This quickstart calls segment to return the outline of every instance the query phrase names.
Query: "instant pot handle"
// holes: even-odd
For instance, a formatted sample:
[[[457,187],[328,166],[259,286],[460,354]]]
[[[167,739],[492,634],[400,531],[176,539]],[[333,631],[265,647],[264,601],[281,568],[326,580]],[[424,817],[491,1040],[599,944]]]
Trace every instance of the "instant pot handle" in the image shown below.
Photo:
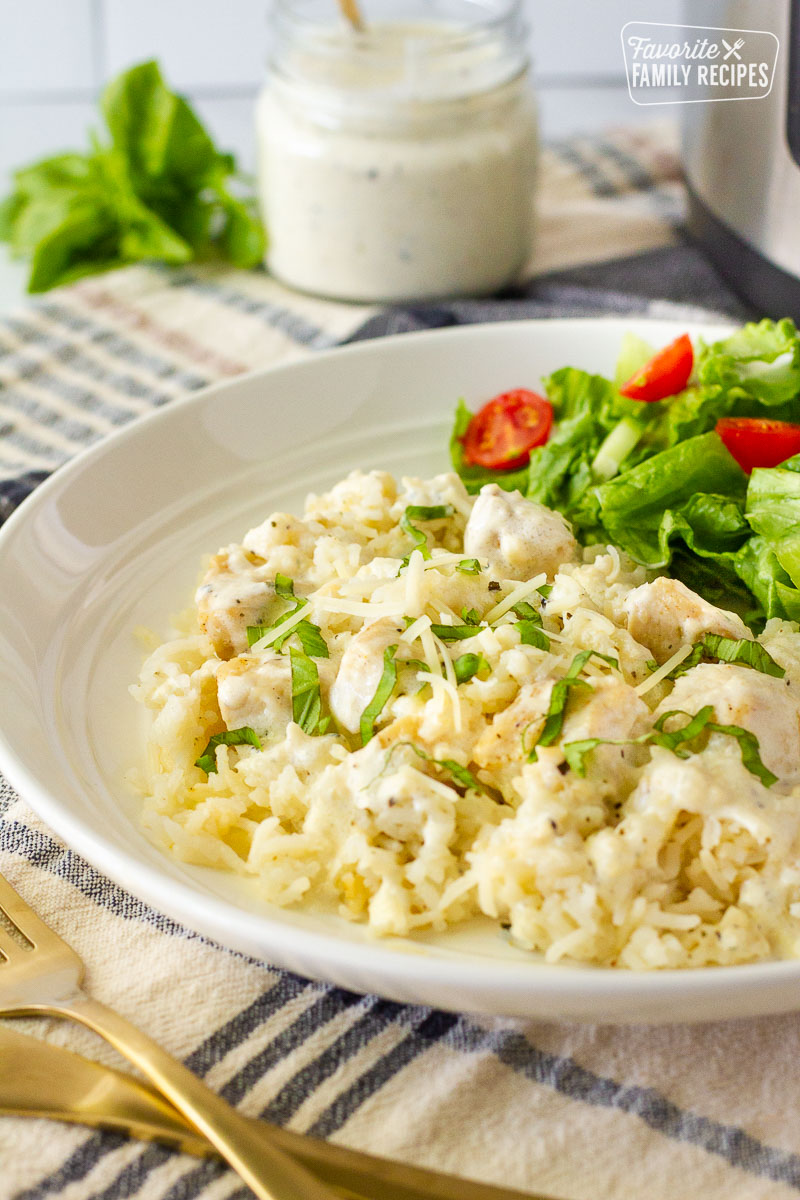
[[[788,77],[786,131],[788,146],[795,161],[800,167],[800,0],[791,0],[788,45]]]

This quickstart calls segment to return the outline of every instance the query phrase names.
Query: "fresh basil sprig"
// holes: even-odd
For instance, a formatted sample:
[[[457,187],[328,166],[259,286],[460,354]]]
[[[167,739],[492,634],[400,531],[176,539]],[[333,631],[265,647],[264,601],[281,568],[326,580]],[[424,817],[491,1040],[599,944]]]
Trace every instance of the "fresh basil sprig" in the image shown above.
[[[375,733],[375,722],[393,692],[397,679],[397,664],[394,657],[399,646],[391,644],[384,652],[384,662],[382,674],[372,699],[363,711],[360,720],[360,733],[363,747],[369,742]]]
[[[597,657],[619,670],[619,664],[617,659],[592,650],[582,650],[574,657],[566,675],[554,684],[546,717],[540,734],[528,751],[528,761],[533,762],[537,761],[537,748],[551,746],[561,734],[568,701],[572,692],[580,690],[593,691],[593,687],[585,680],[578,677],[591,657]]]
[[[94,134],[90,152],[61,154],[32,164],[15,172],[14,190],[0,206],[0,241],[9,242],[12,256],[30,258],[29,292],[41,292],[92,274],[146,259],[181,265],[197,259],[224,258],[241,267],[252,267],[262,261],[266,239],[251,197],[239,195],[234,157],[219,151],[188,102],[168,89],[155,61],[136,65],[108,83],[99,102],[110,140],[103,142]]]
[[[693,715],[677,710],[672,710],[662,715],[654,725],[653,729],[636,738],[622,739],[589,738],[567,743],[563,748],[567,763],[582,778],[586,773],[585,756],[600,745],[656,745],[669,750],[678,757],[686,759],[691,755],[684,745],[693,741],[703,733],[717,732],[734,737],[739,741],[742,763],[749,772],[759,778],[766,788],[777,782],[777,777],[764,764],[760,756],[758,739],[753,733],[735,725],[724,725],[715,722],[713,705],[706,705]],[[688,717],[687,722],[676,730],[665,732],[664,727],[665,721],[678,716]]]
[[[251,727],[244,726],[233,730],[227,730],[212,736],[201,756],[195,761],[195,765],[209,775],[217,771],[215,751],[217,746],[221,745],[232,746],[249,744],[258,749],[262,748],[259,737]]]

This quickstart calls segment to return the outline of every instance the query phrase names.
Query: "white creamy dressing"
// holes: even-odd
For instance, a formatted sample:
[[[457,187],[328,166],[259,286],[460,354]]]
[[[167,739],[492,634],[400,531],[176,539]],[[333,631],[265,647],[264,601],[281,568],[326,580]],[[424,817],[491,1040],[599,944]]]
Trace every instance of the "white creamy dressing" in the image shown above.
[[[465,28],[454,24],[389,22],[375,25],[362,38],[343,28],[305,34],[301,47],[293,47],[260,96],[257,113],[260,195],[269,237],[268,266],[277,277],[302,290],[349,300],[383,301],[490,292],[515,279],[529,259],[532,234],[532,197],[537,151],[536,125],[522,58],[509,63],[507,48],[486,41],[464,49]]]

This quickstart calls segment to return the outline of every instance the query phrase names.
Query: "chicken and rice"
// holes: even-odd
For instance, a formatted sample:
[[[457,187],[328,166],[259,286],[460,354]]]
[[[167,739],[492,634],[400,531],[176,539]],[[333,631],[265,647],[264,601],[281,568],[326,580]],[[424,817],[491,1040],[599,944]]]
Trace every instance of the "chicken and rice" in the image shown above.
[[[150,654],[134,694],[152,710],[144,819],[154,838],[179,858],[252,877],[266,901],[330,907],[384,935],[443,929],[482,914],[495,920],[515,944],[547,958],[640,969],[725,964],[800,954],[800,636],[789,623],[770,620],[751,655],[719,650],[754,640],[739,616],[715,607],[674,579],[651,576],[612,546],[579,547],[564,517],[492,484],[470,497],[456,474],[397,482],[385,472],[355,472],[325,494],[308,496],[303,518],[277,512],[211,559],[184,630]]]

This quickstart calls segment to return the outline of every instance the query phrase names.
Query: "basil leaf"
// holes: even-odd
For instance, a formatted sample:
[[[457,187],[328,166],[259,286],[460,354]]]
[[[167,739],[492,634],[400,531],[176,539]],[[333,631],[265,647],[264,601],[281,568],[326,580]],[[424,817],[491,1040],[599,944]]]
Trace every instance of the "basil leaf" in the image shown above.
[[[330,717],[322,717],[322,705],[318,671],[315,663],[303,652],[289,647],[291,667],[293,720],[309,735],[318,735],[326,731],[330,723]]]
[[[479,628],[472,624],[458,625],[454,625],[432,624],[430,627],[432,633],[437,637],[444,641],[451,641],[467,639],[476,636]]]
[[[294,592],[294,585],[292,579],[279,572],[275,576],[274,587],[276,596],[288,602],[298,602]]]
[[[327,645],[321,633],[320,627],[307,620],[303,620],[298,623],[291,632],[297,635],[307,656],[322,658],[329,658],[329,653]]]
[[[288,618],[294,615],[309,602],[306,598],[295,597],[293,580],[278,572],[274,582],[275,595],[279,598],[292,605],[270,624],[259,624],[246,627],[246,633],[249,647],[253,646],[262,637],[274,630]],[[305,639],[310,639],[310,644],[317,648],[306,652],[319,657],[329,657],[327,649],[318,627],[307,621],[303,621],[299,624],[306,627],[302,632],[298,625],[274,641],[273,646],[277,653],[281,651],[285,642],[293,633],[297,633],[305,649]],[[314,641],[314,630],[319,639]],[[320,649],[320,643],[325,649]]]
[[[390,697],[396,684],[397,676],[397,664],[394,657],[398,648],[398,645],[390,645],[384,652],[384,662],[383,671],[374,695],[371,701],[363,711],[360,720],[360,733],[363,747],[369,742],[375,733],[374,724]]]
[[[481,623],[481,617],[475,608],[467,609],[465,605],[461,611],[462,618],[465,623],[469,625],[479,626]]]
[[[232,746],[249,744],[258,749],[262,748],[259,737],[251,727],[244,726],[237,729],[224,731],[212,736],[201,756],[195,761],[195,765],[209,775],[217,771],[215,748],[220,745]]]
[[[553,589],[553,585],[548,584],[544,584],[535,590],[544,598],[542,599],[547,599],[550,595]]]
[[[457,681],[460,684],[468,681],[481,670],[490,670],[489,664],[482,654],[474,654],[470,653],[462,655],[455,660],[453,664]]]
[[[456,570],[464,574],[475,575],[481,573],[481,566],[478,558],[462,559],[456,566]]]
[[[418,520],[429,521],[446,518],[452,516],[454,512],[453,506],[449,505],[423,506],[421,505],[411,505],[406,507],[404,517],[411,520]]]
[[[737,663],[749,666],[758,671],[777,678],[784,678],[785,672],[760,643],[749,639],[733,639],[708,632],[694,645],[690,654],[670,673],[669,678],[676,678],[696,666],[705,657],[728,663]]]
[[[427,506],[411,505],[406,507],[400,522],[400,527],[414,540],[414,549],[419,550],[424,560],[430,559],[431,556],[426,534],[411,523],[413,519],[427,521],[441,519],[451,516],[454,511],[451,505]],[[410,554],[403,558],[401,566],[408,566]]]
[[[676,710],[663,714],[655,724],[652,730],[636,738],[616,740],[600,738],[590,738],[568,743],[563,747],[566,760],[578,776],[585,777],[585,756],[601,744],[621,746],[630,745],[657,745],[669,750],[682,758],[688,758],[690,753],[680,747],[704,733],[718,732],[736,738],[739,742],[742,763],[749,772],[757,777],[767,787],[771,787],[779,779],[764,764],[760,756],[758,738],[752,733],[739,726],[718,724],[711,719],[714,714],[712,705],[707,705],[693,716],[680,710]],[[689,717],[687,723],[679,729],[668,733],[663,731],[663,725],[669,719],[678,715]]]
[[[402,747],[410,748],[416,756],[452,775],[455,780],[464,787],[473,789],[486,794],[486,789],[467,768],[451,759],[439,760],[434,758],[420,747],[410,741],[402,741],[394,744],[387,752],[381,775],[385,772],[395,751]]]
[[[537,761],[537,747],[541,746],[546,747],[553,744],[561,734],[567,703],[572,692],[578,690],[594,690],[588,681],[577,678],[591,657],[597,657],[619,669],[618,659],[590,650],[582,650],[574,657],[565,677],[556,682],[552,690],[550,702],[542,731],[531,747],[528,753],[528,761],[532,762]]]
[[[542,619],[540,614],[528,601],[522,601],[513,606],[512,610],[518,618],[516,625],[520,635],[521,644],[527,644],[546,651],[550,649],[550,640],[543,630],[542,625]]]
[[[710,731],[718,732],[734,737],[739,741],[742,764],[750,773],[759,778],[765,787],[771,787],[779,779],[763,763],[760,756],[758,739],[753,733],[735,725],[725,725],[713,723],[708,726]]]

